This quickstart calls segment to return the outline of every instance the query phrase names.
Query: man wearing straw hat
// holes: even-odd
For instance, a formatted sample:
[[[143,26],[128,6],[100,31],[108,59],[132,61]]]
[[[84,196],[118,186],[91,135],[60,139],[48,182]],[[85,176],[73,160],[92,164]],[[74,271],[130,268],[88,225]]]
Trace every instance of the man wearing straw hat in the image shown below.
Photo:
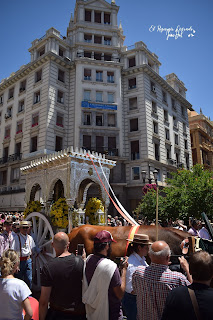
[[[137,311],[136,296],[134,293],[132,285],[132,276],[134,272],[138,266],[148,266],[148,265],[145,258],[148,254],[149,246],[153,243],[149,241],[149,239],[148,235],[142,234],[135,234],[133,240],[128,239],[126,240],[131,242],[130,243],[128,249],[128,256],[129,254],[128,262],[128,266],[126,274],[126,284],[125,293],[122,301],[123,307],[124,310],[128,320],[134,320],[136,319]]]
[[[32,284],[32,261],[31,256],[33,251],[35,247],[35,243],[33,239],[29,234],[28,236],[28,230],[31,226],[31,222],[29,221],[21,221],[20,224],[20,233],[15,236],[14,237],[13,246],[12,244],[12,249],[18,252],[20,257],[20,270],[16,275],[16,277],[26,282],[26,283],[31,290]]]

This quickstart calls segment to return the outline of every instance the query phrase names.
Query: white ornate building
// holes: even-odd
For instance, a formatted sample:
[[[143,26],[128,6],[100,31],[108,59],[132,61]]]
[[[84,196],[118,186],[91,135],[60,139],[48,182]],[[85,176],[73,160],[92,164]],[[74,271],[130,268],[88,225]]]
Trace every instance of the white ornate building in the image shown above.
[[[183,82],[173,73],[167,76],[165,81],[159,74],[160,63],[156,54],[150,52],[145,44],[140,41],[130,48],[125,47],[122,26],[117,24],[118,7],[114,0],[110,3],[103,0],[77,0],[73,17],[71,16],[66,37],[61,36],[60,32],[51,27],[42,38],[34,40],[30,48],[31,62],[0,82],[0,113],[1,119],[0,130],[0,210],[22,210],[24,206],[25,184],[25,177],[20,174],[20,167],[27,166],[33,159],[73,146],[104,153],[107,158],[117,161],[117,165],[113,169],[110,176],[110,181],[115,193],[127,210],[132,211],[142,197],[141,189],[144,183],[141,174],[142,169],[152,178],[154,169],[158,170],[159,185],[165,186],[165,178],[178,166],[190,168],[192,164],[187,108],[192,109],[191,105],[186,99],[186,89]]]

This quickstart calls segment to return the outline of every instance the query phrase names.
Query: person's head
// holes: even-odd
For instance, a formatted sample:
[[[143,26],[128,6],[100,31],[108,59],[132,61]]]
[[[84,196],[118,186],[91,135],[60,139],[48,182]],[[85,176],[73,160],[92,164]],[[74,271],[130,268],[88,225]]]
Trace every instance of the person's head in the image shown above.
[[[0,265],[2,277],[4,278],[10,275],[12,275],[16,272],[18,271],[19,266],[19,262],[20,262],[18,253],[16,251],[9,249],[3,253],[1,258],[0,259]]]
[[[191,222],[191,226],[195,229],[197,230],[198,228],[198,221],[196,219],[192,219]]]
[[[128,250],[128,255],[129,255],[134,252],[136,252],[140,257],[147,256],[149,250],[149,246],[153,243],[149,241],[149,236],[145,234],[135,234],[132,241],[128,239],[126,240],[130,241],[130,244]]]
[[[116,242],[113,238],[110,232],[105,230],[102,230],[95,235],[94,240],[94,253],[96,254],[101,253],[104,255],[109,257],[111,253],[111,244],[112,242]]]
[[[189,262],[189,271],[192,276],[193,280],[193,281],[197,282],[208,281],[212,279],[213,277],[213,259],[211,255],[207,252],[203,251],[200,251],[195,253],[190,257]]]
[[[30,228],[31,222],[29,221],[21,221],[20,224],[20,231],[23,235],[27,235],[28,233],[28,229]]]
[[[168,265],[170,260],[171,252],[171,251],[168,245],[165,241],[156,241],[150,246],[149,251],[149,255],[152,263]]]
[[[4,221],[4,227],[5,231],[9,233],[10,231],[11,233],[12,227],[12,222],[13,224],[12,219],[8,218]]]
[[[13,222],[12,228],[13,232],[18,233],[19,231],[19,222]]]
[[[70,242],[69,243],[69,238],[67,234],[63,232],[60,232],[56,233],[53,239],[53,248],[54,248],[56,252],[56,256],[58,256],[68,251]]]

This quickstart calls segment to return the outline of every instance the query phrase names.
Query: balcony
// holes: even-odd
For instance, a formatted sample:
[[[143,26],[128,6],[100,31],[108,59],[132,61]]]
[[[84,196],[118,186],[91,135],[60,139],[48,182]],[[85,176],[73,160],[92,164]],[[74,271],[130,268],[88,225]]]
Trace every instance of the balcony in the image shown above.
[[[22,154],[20,153],[16,153],[8,156],[5,156],[1,158],[0,159],[0,164],[3,164],[9,162],[17,161],[22,159]]]

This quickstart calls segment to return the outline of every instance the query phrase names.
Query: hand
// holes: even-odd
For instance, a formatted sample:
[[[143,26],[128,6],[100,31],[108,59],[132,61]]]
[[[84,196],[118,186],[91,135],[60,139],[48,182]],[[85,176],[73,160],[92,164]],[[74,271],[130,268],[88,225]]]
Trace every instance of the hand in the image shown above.
[[[128,257],[124,257],[126,258],[120,258],[122,259],[120,263],[120,269],[127,269],[128,267]]]
[[[85,248],[83,248],[82,259],[85,260],[86,260],[86,253]]]
[[[182,256],[183,257],[178,257],[179,261],[180,261],[180,265],[185,272],[189,271],[189,265],[186,259]]]

